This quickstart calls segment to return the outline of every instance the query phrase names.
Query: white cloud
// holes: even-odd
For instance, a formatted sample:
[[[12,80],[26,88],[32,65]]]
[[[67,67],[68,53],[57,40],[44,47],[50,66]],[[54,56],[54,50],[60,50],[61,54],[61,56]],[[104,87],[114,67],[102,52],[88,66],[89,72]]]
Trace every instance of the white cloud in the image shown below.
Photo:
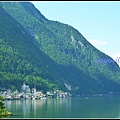
[[[98,40],[88,40],[93,46],[97,47],[102,45],[106,45],[108,43],[106,41]]]

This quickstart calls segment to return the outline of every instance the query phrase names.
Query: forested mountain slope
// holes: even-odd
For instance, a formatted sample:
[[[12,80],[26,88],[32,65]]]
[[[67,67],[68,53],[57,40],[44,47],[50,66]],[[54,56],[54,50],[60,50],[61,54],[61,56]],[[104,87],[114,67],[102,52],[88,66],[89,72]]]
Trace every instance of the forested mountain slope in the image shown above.
[[[41,74],[37,73],[38,76],[44,78],[44,79],[48,79],[48,85],[51,80],[53,85],[55,79],[57,79],[56,86],[61,86],[62,89],[65,89],[65,86],[71,86],[72,91],[73,91],[79,94],[84,93],[94,94],[95,93],[106,93],[110,91],[119,91],[120,85],[120,69],[116,62],[112,62],[106,63],[102,62],[100,63],[96,63],[96,60],[113,60],[109,56],[103,53],[97,49],[86,40],[80,32],[71,26],[70,25],[61,23],[57,21],[48,20],[47,18],[42,15],[40,11],[36,9],[32,3],[28,2],[0,2],[1,7],[18,22],[21,27],[25,31],[24,36],[28,35],[30,38],[32,42],[31,43],[34,47],[34,48],[26,46],[25,47],[24,49],[29,48],[31,52],[29,55],[29,59],[33,60],[37,67],[39,63],[42,67],[38,68],[41,69]],[[22,42],[24,43],[22,44],[29,45],[30,40],[26,40]],[[30,70],[29,75],[33,74],[32,71],[34,69],[34,65]],[[37,56],[37,58],[33,57],[31,57],[31,53]],[[43,56],[43,53],[45,53],[46,59],[43,57],[41,57],[41,53]],[[35,81],[37,81],[37,79],[32,76],[31,78]],[[38,55],[35,54],[37,53],[33,53],[34,49],[36,50]],[[42,77],[42,75],[43,73],[44,75],[43,76],[47,76],[46,78]],[[11,39],[15,42],[15,38]],[[23,52],[21,48],[19,52]],[[23,53],[28,55],[25,51]],[[38,83],[38,87],[40,85],[39,81]],[[23,80],[27,80],[24,77]],[[11,45],[12,49],[14,48]],[[43,59],[42,63],[41,59]],[[43,72],[44,70],[45,68],[45,72]],[[29,82],[30,84],[30,80],[29,78]],[[20,36],[22,35],[17,34]],[[17,42],[16,45],[18,45]]]

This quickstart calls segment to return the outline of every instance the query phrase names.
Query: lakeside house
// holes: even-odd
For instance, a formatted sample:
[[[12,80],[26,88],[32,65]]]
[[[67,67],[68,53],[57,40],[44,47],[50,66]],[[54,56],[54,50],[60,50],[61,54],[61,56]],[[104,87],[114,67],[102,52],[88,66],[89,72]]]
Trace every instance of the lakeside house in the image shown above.
[[[32,99],[30,100],[36,99],[40,99],[49,97],[50,98],[70,98],[71,96],[72,95],[68,92],[65,92],[61,90],[51,91],[47,91],[46,94],[43,94],[42,91],[37,91],[35,86],[35,84],[33,89],[32,87],[32,91],[29,86],[30,85],[26,85],[25,83],[25,81],[21,87],[21,92],[17,91],[19,90],[12,91],[9,89],[1,90],[0,95],[3,96],[4,99],[7,100],[13,100],[26,99],[24,100],[28,99]]]

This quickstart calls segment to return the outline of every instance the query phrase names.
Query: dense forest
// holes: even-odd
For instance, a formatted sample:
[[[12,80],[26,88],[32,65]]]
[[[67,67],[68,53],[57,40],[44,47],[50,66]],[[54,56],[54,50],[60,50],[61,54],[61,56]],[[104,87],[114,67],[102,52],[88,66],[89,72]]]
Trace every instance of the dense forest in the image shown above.
[[[20,87],[24,81],[32,87],[35,84],[37,88],[45,91],[50,90],[59,89],[67,91],[78,94],[85,94],[106,93],[111,91],[115,92],[119,92],[120,84],[120,69],[116,62],[107,64],[102,63],[96,64],[96,60],[101,59],[112,59],[107,55],[97,49],[86,40],[85,38],[78,30],[67,24],[61,23],[57,21],[52,20],[48,20],[47,18],[43,16],[39,10],[37,10],[33,4],[29,2],[0,2],[0,63],[0,87],[5,87],[13,89],[20,89]]]

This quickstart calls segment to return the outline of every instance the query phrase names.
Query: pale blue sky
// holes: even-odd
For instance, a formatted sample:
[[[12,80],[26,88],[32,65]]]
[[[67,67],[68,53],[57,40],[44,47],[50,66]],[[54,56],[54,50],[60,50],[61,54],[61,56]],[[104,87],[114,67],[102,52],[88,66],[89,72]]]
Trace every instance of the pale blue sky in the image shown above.
[[[88,41],[101,51],[105,53],[115,59],[115,58],[120,57],[120,2],[118,1],[114,2],[108,1],[110,2],[98,1],[95,2],[91,1],[90,2],[88,1],[63,1],[34,1],[36,2],[29,1],[33,3],[34,3],[35,6],[47,19],[52,20],[58,21],[62,23],[68,24],[72,26],[78,30]]]

